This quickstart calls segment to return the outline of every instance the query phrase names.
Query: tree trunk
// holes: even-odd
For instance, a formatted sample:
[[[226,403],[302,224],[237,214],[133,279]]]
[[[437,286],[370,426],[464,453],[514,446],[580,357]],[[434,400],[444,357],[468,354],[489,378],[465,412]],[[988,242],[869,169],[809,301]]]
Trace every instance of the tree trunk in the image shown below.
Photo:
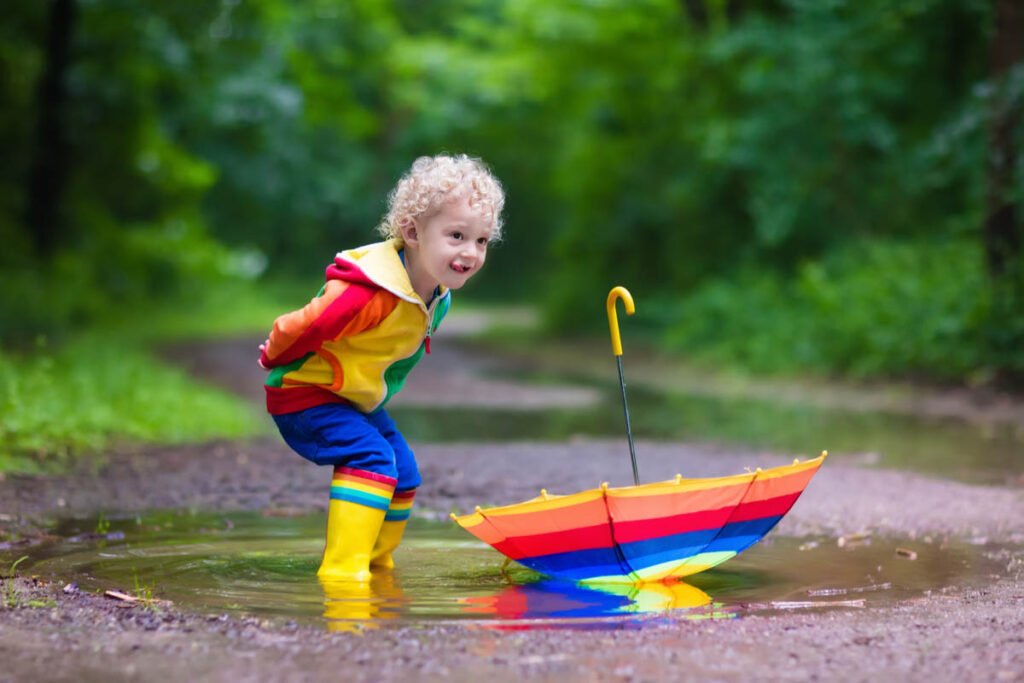
[[[734,25],[738,23],[742,17],[745,9],[745,0],[727,0],[726,5],[726,16],[730,25]]]
[[[991,79],[994,85],[989,132],[989,147],[987,159],[988,190],[984,236],[989,273],[995,279],[1000,279],[1021,253],[1021,239],[1017,207],[1007,198],[1014,180],[1013,176],[1016,164],[1016,137],[1021,117],[1022,103],[1014,100],[1007,81],[1012,67],[1021,62],[1024,43],[1024,3],[1020,0],[996,0],[994,9],[995,25],[991,56]]]
[[[707,30],[710,21],[707,7],[704,0],[683,0],[682,3],[688,17],[699,33]]]
[[[64,129],[66,94],[66,76],[70,63],[70,49],[76,13],[75,0],[52,0],[50,12],[44,69],[38,87],[36,123],[36,141],[28,183],[26,207],[26,222],[38,252],[42,257],[52,253],[61,232],[60,200],[67,179],[69,160],[69,148]]]

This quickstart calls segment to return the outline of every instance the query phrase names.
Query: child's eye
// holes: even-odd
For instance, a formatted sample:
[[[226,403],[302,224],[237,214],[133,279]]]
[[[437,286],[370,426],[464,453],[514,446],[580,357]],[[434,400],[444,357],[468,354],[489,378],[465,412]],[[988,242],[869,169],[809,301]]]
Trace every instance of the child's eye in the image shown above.
[[[481,237],[477,239],[477,243],[485,246],[489,243],[489,239],[485,237]]]
[[[460,240],[463,238],[463,234],[459,231],[456,231],[452,233],[452,237],[455,239]]]

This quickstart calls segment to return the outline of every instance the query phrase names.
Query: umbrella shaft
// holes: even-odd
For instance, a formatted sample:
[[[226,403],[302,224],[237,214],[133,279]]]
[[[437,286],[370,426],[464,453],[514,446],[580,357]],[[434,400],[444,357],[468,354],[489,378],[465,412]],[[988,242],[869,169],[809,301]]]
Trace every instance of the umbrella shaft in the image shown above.
[[[629,446],[635,485],[639,486],[639,477],[634,445],[631,431],[630,418],[626,394],[625,383],[622,365],[621,356],[616,356],[625,417],[626,429]]]

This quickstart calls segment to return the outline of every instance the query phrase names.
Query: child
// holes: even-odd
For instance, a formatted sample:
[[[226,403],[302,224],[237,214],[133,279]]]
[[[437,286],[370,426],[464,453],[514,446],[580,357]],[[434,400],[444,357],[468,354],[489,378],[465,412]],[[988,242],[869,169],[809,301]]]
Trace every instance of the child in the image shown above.
[[[318,576],[325,580],[367,581],[371,566],[393,568],[391,554],[400,541],[420,478],[413,453],[384,408],[424,353],[430,353],[430,338],[450,307],[450,290],[461,288],[484,264],[489,243],[500,237],[503,188],[481,161],[463,155],[418,158],[390,195],[388,211],[379,229],[386,241],[338,253],[326,272],[327,283],[306,307],[278,318],[268,340],[261,347],[260,366],[271,371],[266,384],[267,406],[288,446],[314,463],[334,466],[329,505],[325,549]]]

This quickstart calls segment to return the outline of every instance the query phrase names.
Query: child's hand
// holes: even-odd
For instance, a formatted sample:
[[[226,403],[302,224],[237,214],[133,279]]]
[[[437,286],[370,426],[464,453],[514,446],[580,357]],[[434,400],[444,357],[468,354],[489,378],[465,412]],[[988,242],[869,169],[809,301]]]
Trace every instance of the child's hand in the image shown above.
[[[262,355],[264,353],[270,342],[269,337],[264,343],[260,344],[258,348],[261,354],[261,356],[257,361],[259,366],[264,370],[270,370],[270,368],[265,365],[262,360]]]

